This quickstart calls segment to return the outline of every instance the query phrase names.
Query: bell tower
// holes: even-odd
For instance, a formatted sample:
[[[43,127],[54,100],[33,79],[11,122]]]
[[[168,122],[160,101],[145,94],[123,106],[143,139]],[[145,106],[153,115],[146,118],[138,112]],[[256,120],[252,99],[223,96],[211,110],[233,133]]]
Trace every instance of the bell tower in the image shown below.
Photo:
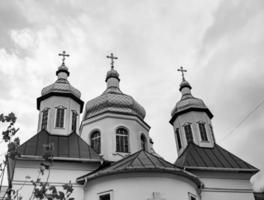
[[[79,133],[79,128],[80,114],[83,108],[83,101],[80,99],[81,95],[80,91],[75,88],[69,83],[68,78],[70,74],[68,68],[65,64],[65,58],[70,56],[64,51],[58,55],[62,57],[62,62],[61,66],[59,66],[57,72],[56,70],[57,79],[54,83],[48,86],[43,88],[41,92],[41,96],[37,98],[37,108],[39,111],[38,131],[45,130],[51,134],[62,135],[68,135],[72,133],[72,132]]]
[[[184,70],[182,66],[178,71],[182,73],[182,81],[180,84],[179,90],[182,94],[181,98],[176,104],[171,113],[171,117],[170,122],[172,125],[174,130],[175,140],[176,140],[178,156],[180,156],[189,143],[194,143],[201,147],[214,147],[215,143],[213,129],[211,121],[213,115],[202,100],[197,98],[192,95],[191,91],[192,87],[185,79],[184,74],[188,70]]]

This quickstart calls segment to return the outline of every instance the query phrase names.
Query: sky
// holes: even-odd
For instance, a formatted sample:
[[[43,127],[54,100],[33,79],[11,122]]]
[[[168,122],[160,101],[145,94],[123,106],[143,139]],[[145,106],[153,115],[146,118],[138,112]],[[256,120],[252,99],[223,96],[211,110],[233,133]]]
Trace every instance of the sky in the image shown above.
[[[36,108],[36,98],[40,96],[41,89],[57,80],[55,73],[62,60],[57,54],[64,50],[71,55],[66,61],[71,74],[69,78],[70,83],[82,92],[82,100],[86,102],[102,93],[106,86],[104,81],[106,73],[110,68],[110,63],[106,56],[112,52],[118,57],[115,67],[121,78],[120,87],[123,92],[132,96],[145,108],[147,114],[145,120],[151,127],[150,134],[154,141],[154,148],[158,153],[170,162],[174,162],[177,157],[176,146],[172,127],[169,123],[171,110],[180,98],[179,85],[181,81],[181,75],[177,70],[181,65],[188,70],[185,76],[187,80],[192,86],[192,93],[195,97],[202,98],[214,115],[212,121],[217,142],[226,149],[260,169],[259,173],[251,179],[257,191],[264,186],[264,122],[264,94],[264,59],[263,55],[264,49],[264,0],[258,0],[245,1],[239,0],[187,0],[183,1],[175,0],[158,1],[154,0],[100,0],[96,1],[58,0],[52,1],[16,0],[12,1],[0,0],[0,113],[14,112],[18,118],[16,125],[20,128],[18,135],[23,143],[37,132],[38,112]],[[3,151],[5,145],[2,141],[0,147]]]

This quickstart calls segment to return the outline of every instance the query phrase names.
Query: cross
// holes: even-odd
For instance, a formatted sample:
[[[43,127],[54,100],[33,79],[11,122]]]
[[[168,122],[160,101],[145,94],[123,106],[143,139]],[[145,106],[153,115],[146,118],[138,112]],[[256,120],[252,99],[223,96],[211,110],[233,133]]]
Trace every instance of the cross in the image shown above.
[[[114,57],[113,53],[111,53],[109,57],[109,55],[105,56],[110,59],[111,59],[111,67],[113,70],[114,66],[114,59],[118,59],[118,57]]]
[[[182,73],[182,80],[185,80],[184,76],[184,72],[187,72],[187,70],[183,69],[182,65],[179,70],[178,68],[177,71],[178,71]]]
[[[60,56],[62,56],[62,65],[64,65],[65,57],[69,57],[71,55],[67,54],[66,55],[66,51],[62,51],[64,52],[57,54]]]

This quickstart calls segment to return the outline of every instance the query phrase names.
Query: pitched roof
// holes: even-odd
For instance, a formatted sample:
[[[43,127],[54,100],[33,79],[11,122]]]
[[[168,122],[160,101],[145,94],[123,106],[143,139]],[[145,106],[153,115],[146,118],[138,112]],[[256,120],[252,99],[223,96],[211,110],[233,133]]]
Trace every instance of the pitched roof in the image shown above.
[[[71,133],[70,135],[66,136],[54,135],[50,134],[45,130],[43,130],[19,146],[18,150],[21,154],[21,157],[42,157],[45,151],[44,148],[45,145],[52,144],[53,146],[53,151],[54,159],[60,160],[81,161],[90,161],[88,160],[100,161],[101,159],[99,155],[85,142],[81,138],[80,136],[75,133]]]
[[[108,175],[112,175],[116,174],[127,173],[139,172],[150,173],[156,172],[163,173],[168,173],[186,177],[186,178],[191,180],[195,183],[196,183],[198,187],[202,186],[202,184],[198,177],[189,172],[186,171],[178,168],[174,165],[166,161],[165,160],[150,153],[142,150],[139,151],[121,160],[116,162],[111,165],[100,170],[96,170],[95,172],[90,173],[78,178],[77,182],[81,183],[85,180],[91,180],[100,177]]]
[[[201,147],[198,146],[192,142],[191,142],[180,156],[176,161],[175,164],[178,167],[192,169],[218,170],[222,170],[245,171],[256,172],[259,170],[258,169],[239,158],[226,150],[220,146],[216,144],[215,144],[213,148],[209,148]]]

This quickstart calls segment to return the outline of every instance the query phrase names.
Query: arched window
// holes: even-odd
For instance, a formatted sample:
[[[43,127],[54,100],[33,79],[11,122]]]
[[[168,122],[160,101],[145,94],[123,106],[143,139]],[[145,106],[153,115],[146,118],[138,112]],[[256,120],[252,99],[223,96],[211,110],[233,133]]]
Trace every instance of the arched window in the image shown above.
[[[116,132],[116,152],[122,152],[126,153],[129,152],[128,139],[128,131],[124,128],[118,128]]]
[[[203,122],[198,122],[198,124],[200,132],[201,140],[204,141],[208,141],[207,133],[206,132],[205,123]]]
[[[48,113],[49,109],[47,108],[43,110],[42,113],[42,117],[41,130],[46,129],[47,129],[48,115]]]
[[[56,122],[55,127],[58,128],[64,128],[64,120],[65,110],[66,108],[62,106],[58,107],[56,109]]]
[[[72,111],[72,132],[76,132],[77,125],[77,121],[78,113],[76,111]]]
[[[147,142],[146,137],[142,134],[140,139],[141,141],[141,149],[145,151],[147,150]]]
[[[184,129],[186,137],[187,143],[191,142],[192,140],[193,142],[193,137],[192,133],[191,124],[186,124],[185,126],[184,124]]]
[[[181,149],[182,147],[181,138],[180,137],[179,128],[176,128],[175,132],[178,145],[178,148]]]
[[[94,131],[91,135],[91,147],[94,149],[95,153],[96,151],[99,155],[101,151],[101,143],[100,132],[98,131]]]

